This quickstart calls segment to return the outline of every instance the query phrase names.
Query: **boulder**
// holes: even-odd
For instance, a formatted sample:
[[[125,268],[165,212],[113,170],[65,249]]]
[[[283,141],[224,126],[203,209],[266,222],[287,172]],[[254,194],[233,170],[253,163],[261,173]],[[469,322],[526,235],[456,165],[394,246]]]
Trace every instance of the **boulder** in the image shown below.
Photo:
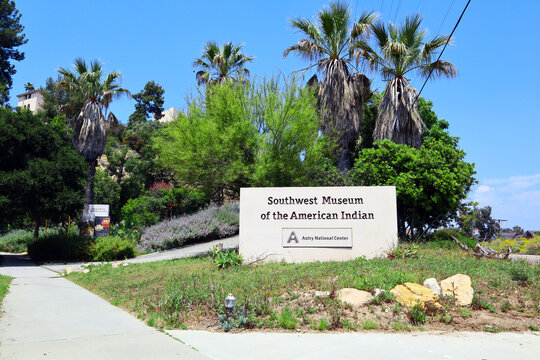
[[[441,294],[441,288],[435,278],[429,278],[424,281],[423,286],[434,291],[439,297]]]
[[[462,274],[457,274],[453,276],[448,278],[441,281],[441,292],[443,296],[454,296],[457,305],[464,306],[470,305],[472,302],[474,291],[471,285],[471,280],[469,276]]]
[[[398,285],[389,291],[396,297],[396,301],[405,306],[412,307],[420,303],[420,308],[429,313],[433,313],[438,311],[444,307],[437,302],[440,297],[432,290],[419,284],[411,283],[405,283],[402,285]]]
[[[360,307],[370,303],[374,296],[369,292],[359,290],[351,288],[343,288],[338,291],[337,298],[343,302],[355,306]]]

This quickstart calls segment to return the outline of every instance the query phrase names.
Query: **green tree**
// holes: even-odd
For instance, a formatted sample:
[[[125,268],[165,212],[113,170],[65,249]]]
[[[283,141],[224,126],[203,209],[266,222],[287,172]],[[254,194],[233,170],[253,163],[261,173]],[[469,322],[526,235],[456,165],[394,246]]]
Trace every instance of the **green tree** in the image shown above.
[[[474,206],[472,207],[468,207],[462,210],[456,220],[462,230],[464,230],[467,234],[472,235],[474,228],[478,229],[480,241],[489,241],[499,234],[500,230],[500,224],[491,216],[492,208],[488,206],[480,208]],[[470,219],[472,221],[466,221]]]
[[[203,189],[216,203],[222,203],[225,196],[236,197],[241,187],[249,185],[254,163],[258,134],[256,126],[252,123],[247,113],[246,98],[247,85],[225,83],[212,86],[198,98],[190,100],[188,112],[164,127],[154,139],[154,147],[157,151],[161,162],[172,169],[180,185]]]
[[[121,206],[120,201],[121,187],[114,179],[107,175],[107,173],[99,170],[98,169],[96,173],[95,184],[95,199],[96,203],[101,204],[109,204],[111,221],[115,223],[121,221]]]
[[[15,2],[7,0],[0,0],[0,89],[0,105],[8,104],[9,99],[9,92],[12,87],[12,77],[16,72],[14,65],[10,61],[19,61],[23,60],[25,55],[17,49],[28,41],[23,32],[24,28],[20,22],[21,16],[15,6]]]
[[[30,91],[34,91],[35,89],[33,84],[29,82],[28,82],[24,85],[25,91],[29,92]]]
[[[44,120],[51,119],[57,116],[61,116],[63,115],[69,120],[73,119],[78,114],[86,101],[80,93],[75,93],[69,94],[66,88],[59,85],[63,81],[63,76],[58,76],[55,81],[51,76],[46,80],[45,87],[40,88],[44,102],[39,111]]]
[[[464,161],[465,152],[458,148],[458,139],[449,135],[447,131],[448,123],[443,120],[438,120],[424,136],[424,142],[420,149],[401,144],[397,144],[388,140],[376,141],[373,148],[363,149],[358,156],[351,174],[352,182],[358,185],[373,186],[396,186],[398,214],[398,229],[400,236],[406,236],[409,230],[412,238],[419,234],[423,234],[428,230],[442,225],[454,218],[463,201],[474,183],[474,165]]]
[[[63,79],[60,84],[67,90],[68,94],[77,94],[85,98],[85,103],[76,118],[72,120],[73,132],[73,142],[76,149],[86,160],[89,165],[88,179],[85,198],[83,216],[88,213],[89,205],[94,203],[94,180],[97,158],[102,155],[106,144],[105,119],[103,111],[107,111],[109,105],[116,97],[130,94],[127,90],[120,87],[118,83],[121,78],[120,73],[115,71],[109,74],[105,75],[101,64],[97,60],[90,62],[90,68],[82,58],[76,58],[74,64],[74,72],[61,67],[59,72]]]
[[[147,122],[152,114],[154,119],[158,120],[162,118],[164,100],[163,96],[165,91],[161,86],[153,81],[148,81],[141,92],[132,95],[136,102],[134,113],[130,115],[129,119],[128,126],[136,122]]]
[[[204,46],[202,56],[193,62],[193,67],[201,69],[196,74],[196,78],[199,85],[204,84],[211,84],[235,81],[246,81],[246,78],[249,77],[249,72],[245,67],[246,64],[254,60],[254,57],[248,56],[241,53],[243,44],[236,45],[231,42],[226,42],[221,47],[214,41],[208,41]]]
[[[68,216],[75,217],[80,210],[83,202],[84,191],[85,165],[84,159],[74,150],[67,135],[67,128],[63,117],[53,119],[47,124],[42,122],[39,117],[24,110],[13,111],[5,108],[0,108],[0,146],[3,150],[0,154],[0,222],[12,221],[24,216],[29,216],[34,222],[34,236],[37,236],[40,224],[46,219],[55,223],[67,221]]]
[[[420,148],[422,141],[422,131],[425,126],[418,111],[417,103],[418,91],[410,85],[406,77],[411,72],[415,72],[422,77],[426,78],[431,71],[433,76],[455,77],[457,73],[454,65],[443,60],[434,61],[433,59],[437,54],[438,49],[448,41],[449,35],[438,35],[424,43],[426,31],[420,29],[422,19],[419,14],[407,18],[403,24],[396,26],[389,21],[387,28],[383,22],[372,23],[371,28],[379,53],[370,47],[366,41],[360,41],[354,46],[361,51],[357,52],[371,70],[379,72],[384,80],[389,81],[379,106],[373,137],[374,140],[388,139],[394,142]]]
[[[291,52],[295,52],[304,59],[310,62],[310,66],[304,71],[316,66],[324,79],[318,87],[317,99],[322,112],[322,130],[327,137],[335,140],[336,156],[339,168],[343,171],[351,168],[353,155],[362,121],[362,111],[364,99],[369,96],[370,79],[359,73],[354,73],[354,50],[359,42],[369,35],[369,27],[376,17],[373,12],[363,12],[357,22],[351,23],[351,13],[347,4],[340,2],[332,2],[329,8],[325,7],[318,13],[316,24],[305,18],[298,18],[291,21],[291,27],[301,32],[304,38],[284,51],[284,58]],[[316,74],[307,84],[317,83]]]

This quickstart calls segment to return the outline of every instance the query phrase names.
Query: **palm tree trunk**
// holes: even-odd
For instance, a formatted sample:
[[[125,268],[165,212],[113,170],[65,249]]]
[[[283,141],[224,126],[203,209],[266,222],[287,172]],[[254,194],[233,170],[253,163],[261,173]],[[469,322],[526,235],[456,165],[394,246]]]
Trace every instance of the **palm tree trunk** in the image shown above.
[[[85,197],[83,210],[82,219],[80,226],[80,235],[81,237],[93,234],[93,225],[94,219],[90,217],[90,204],[94,204],[94,183],[97,163],[97,159],[92,160],[87,162],[89,166],[88,173],[88,179],[87,183],[85,187]]]

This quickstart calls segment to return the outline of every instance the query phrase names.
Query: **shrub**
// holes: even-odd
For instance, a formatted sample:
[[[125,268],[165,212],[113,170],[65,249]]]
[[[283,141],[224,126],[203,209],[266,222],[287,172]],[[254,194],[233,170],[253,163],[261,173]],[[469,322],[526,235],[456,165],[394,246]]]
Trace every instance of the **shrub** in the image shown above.
[[[28,245],[28,253],[34,262],[40,263],[53,261],[82,260],[86,260],[87,258],[85,250],[90,239],[88,238],[80,238],[76,230],[73,230],[68,233],[62,230],[58,230],[56,231],[50,231],[46,234],[40,235],[37,240]]]
[[[159,222],[159,215],[164,207],[164,203],[161,199],[150,196],[145,196],[128,200],[121,210],[123,219],[127,227],[139,226],[143,227],[153,225]]]
[[[225,268],[236,266],[240,265],[243,261],[242,256],[235,251],[233,250],[229,250],[225,251],[220,251],[214,259],[214,261],[218,268],[224,269]]]
[[[297,325],[297,320],[296,318],[289,307],[285,307],[281,313],[278,319],[278,321],[281,327],[285,329],[295,329]]]
[[[488,246],[497,251],[502,252],[506,252],[510,247],[514,253],[531,254],[540,254],[540,234],[530,239],[523,237],[512,239],[507,239],[497,238],[492,241],[488,243],[482,243],[482,245]]]
[[[460,230],[454,229],[448,228],[450,229],[443,229],[437,230],[430,234],[428,240],[441,244],[441,247],[447,247],[450,242],[452,247],[456,245],[452,237],[453,236],[455,237],[471,249],[475,249],[477,242],[475,238],[464,235]]]
[[[422,308],[422,304],[419,302],[410,308],[410,319],[413,325],[423,325],[426,321],[426,317],[424,313]]]
[[[108,236],[104,237],[100,237],[90,242],[86,251],[90,259],[94,261],[104,261],[121,260],[134,257],[136,255],[135,244],[132,240],[126,239],[116,236]]]
[[[13,230],[2,236],[0,236],[0,251],[4,252],[15,253],[19,253],[27,251],[27,245],[33,241],[33,235],[31,231],[21,230]]]
[[[239,227],[239,210],[238,205],[226,205],[220,208],[212,207],[192,215],[188,215],[163,221],[160,223],[144,229],[141,242],[138,246],[139,250],[148,252],[164,250],[178,247],[199,241],[208,241],[234,235],[238,233]]]

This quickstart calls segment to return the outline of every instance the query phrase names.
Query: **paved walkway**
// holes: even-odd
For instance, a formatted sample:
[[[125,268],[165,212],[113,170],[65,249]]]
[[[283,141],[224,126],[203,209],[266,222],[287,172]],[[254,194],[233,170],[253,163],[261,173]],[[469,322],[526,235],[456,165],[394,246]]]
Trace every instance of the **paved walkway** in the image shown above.
[[[55,360],[112,359],[116,360],[131,359],[184,359],[201,360],[209,358],[167,335],[147,326],[134,317],[84,289],[61,277],[56,273],[34,265],[20,256],[8,256],[4,255],[0,273],[14,278],[2,307],[3,313],[0,318],[0,360],[17,360],[48,359]]]

